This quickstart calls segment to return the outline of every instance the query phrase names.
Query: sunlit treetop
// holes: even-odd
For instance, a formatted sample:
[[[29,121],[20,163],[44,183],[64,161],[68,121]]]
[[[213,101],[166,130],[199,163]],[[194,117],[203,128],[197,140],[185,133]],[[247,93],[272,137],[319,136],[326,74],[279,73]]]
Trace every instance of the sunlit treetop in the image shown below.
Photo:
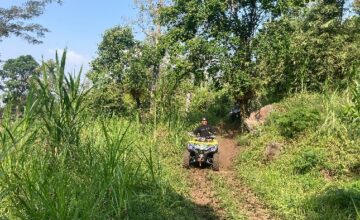
[[[30,20],[35,18],[43,14],[45,9],[46,5],[53,2],[61,3],[61,0],[29,0],[24,3],[20,6],[18,5],[14,5],[7,8],[0,7],[0,41],[4,38],[14,35],[22,38],[30,43],[35,44],[43,43],[39,38],[43,37],[45,33],[49,31],[46,27],[44,27],[40,24],[32,23]]]

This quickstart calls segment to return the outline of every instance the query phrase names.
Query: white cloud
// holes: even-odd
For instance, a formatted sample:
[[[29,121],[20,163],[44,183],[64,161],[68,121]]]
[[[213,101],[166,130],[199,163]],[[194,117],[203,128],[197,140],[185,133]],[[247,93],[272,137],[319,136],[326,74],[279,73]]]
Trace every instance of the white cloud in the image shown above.
[[[86,71],[89,69],[89,65],[90,59],[87,57],[83,55],[72,50],[67,49],[66,60],[66,64],[67,68],[65,68],[69,71],[77,70],[81,68],[79,67],[83,67],[84,71]],[[51,57],[55,57],[56,50],[60,58],[64,51],[63,49],[49,49],[48,51],[51,55]]]

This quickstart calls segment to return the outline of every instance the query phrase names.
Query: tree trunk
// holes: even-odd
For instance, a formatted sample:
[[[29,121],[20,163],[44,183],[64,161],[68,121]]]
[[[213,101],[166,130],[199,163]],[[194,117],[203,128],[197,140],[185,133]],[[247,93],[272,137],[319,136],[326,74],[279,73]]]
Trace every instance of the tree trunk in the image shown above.
[[[187,114],[189,111],[189,110],[191,103],[191,99],[192,95],[189,91],[186,95],[186,109],[185,110]]]
[[[157,85],[160,74],[160,60],[158,63],[154,64],[153,69],[151,86],[150,97],[151,98],[150,103],[150,111],[151,113],[155,113],[156,109],[155,101],[155,96],[157,89]],[[159,0],[156,6],[153,10],[154,18],[156,25],[156,30],[153,35],[154,37],[154,41],[156,49],[158,49],[159,41],[161,34],[161,25],[159,19],[159,12],[162,7],[163,7],[164,1],[165,0]]]

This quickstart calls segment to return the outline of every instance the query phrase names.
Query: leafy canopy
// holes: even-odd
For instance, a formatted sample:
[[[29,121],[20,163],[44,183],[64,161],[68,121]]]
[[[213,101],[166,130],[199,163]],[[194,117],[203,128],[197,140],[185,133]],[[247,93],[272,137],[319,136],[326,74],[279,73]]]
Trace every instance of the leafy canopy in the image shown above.
[[[111,84],[113,91],[117,91],[123,95],[130,94],[136,103],[137,108],[143,107],[148,104],[149,89],[151,84],[150,79],[150,68],[158,62],[158,58],[155,47],[153,45],[135,40],[131,28],[127,27],[117,26],[106,31],[101,42],[98,47],[98,57],[90,63],[92,68],[88,76],[99,90],[109,90],[105,88]],[[115,102],[119,102],[119,95],[112,95],[112,97],[116,97]],[[105,101],[96,100],[97,103],[109,102],[109,100]],[[118,86],[115,90],[113,86]],[[102,96],[94,96],[98,98]]]
[[[21,56],[15,59],[11,59],[7,60],[3,66],[2,70],[0,70],[0,80],[1,78],[0,89],[5,93],[3,94],[4,98],[3,101],[6,103],[13,101],[18,101],[23,100],[30,87],[30,80],[33,76],[37,75],[37,69],[39,65],[31,55],[24,55],[26,56]]]
[[[21,6],[16,6],[16,5],[6,8],[0,7],[0,40],[9,37],[13,35],[20,37],[33,44],[38,44],[43,42],[38,39],[43,37],[45,33],[49,31],[48,29],[39,24],[33,23],[28,22],[28,21],[41,15],[44,13],[45,7],[48,3],[54,2],[61,3],[61,0],[28,0]]]

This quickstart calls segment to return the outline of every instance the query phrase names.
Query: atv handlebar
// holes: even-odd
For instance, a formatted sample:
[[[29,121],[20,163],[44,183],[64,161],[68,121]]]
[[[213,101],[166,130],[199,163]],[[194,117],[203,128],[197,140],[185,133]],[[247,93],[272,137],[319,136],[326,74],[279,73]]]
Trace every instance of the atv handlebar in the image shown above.
[[[214,136],[210,136],[208,137],[198,137],[197,140],[202,142],[207,141],[211,141],[215,139],[215,137]]]
[[[210,136],[204,137],[202,138],[211,139],[215,139],[216,138],[215,134],[211,134]],[[198,135],[196,135],[192,132],[188,132],[188,135],[192,137],[201,137]]]

